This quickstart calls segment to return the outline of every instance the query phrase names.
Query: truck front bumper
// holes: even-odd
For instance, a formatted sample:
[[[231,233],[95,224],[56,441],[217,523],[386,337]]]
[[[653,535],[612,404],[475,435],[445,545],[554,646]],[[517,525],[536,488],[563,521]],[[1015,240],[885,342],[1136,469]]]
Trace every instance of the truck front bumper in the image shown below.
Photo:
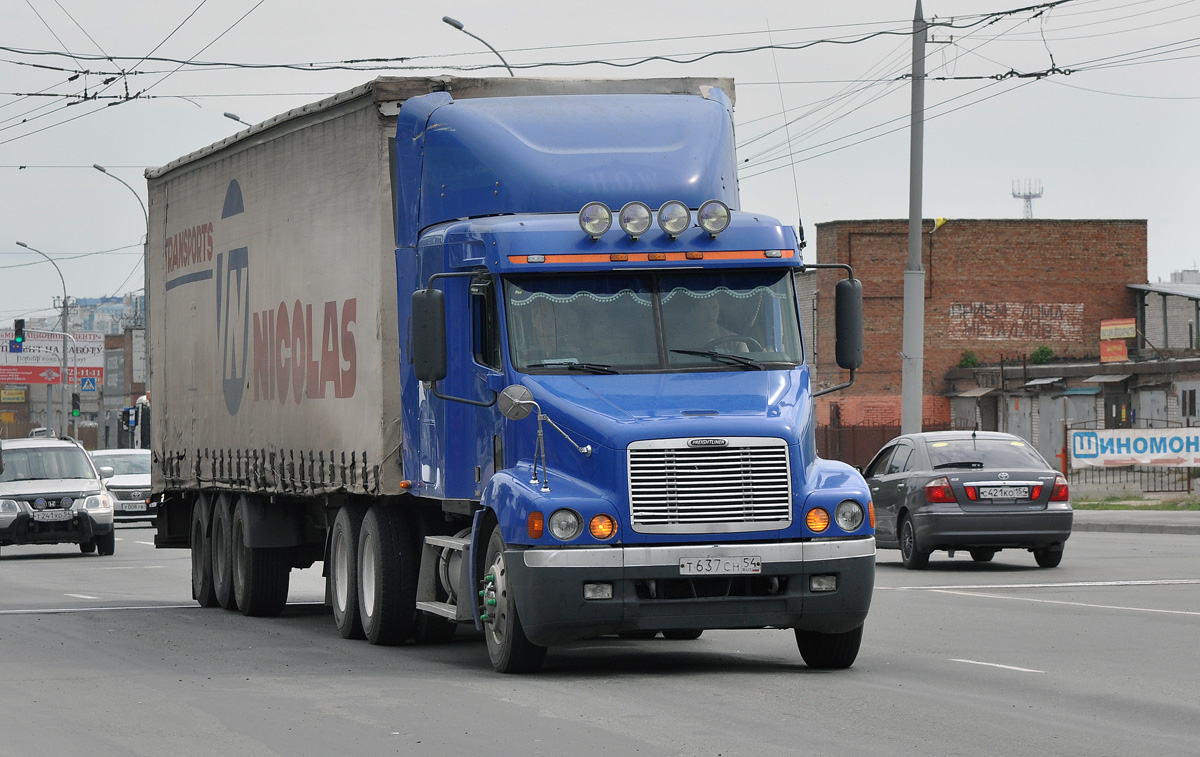
[[[875,569],[875,539],[863,538],[781,543],[556,549],[511,549],[504,554],[508,575],[524,630],[530,641],[540,645],[551,645],[612,633],[674,629],[796,628],[827,633],[850,631],[863,623],[871,603]],[[761,573],[730,575],[681,575],[681,559],[703,557],[749,557],[761,558]],[[585,587],[604,594],[604,585],[611,586],[611,599],[585,599]]]

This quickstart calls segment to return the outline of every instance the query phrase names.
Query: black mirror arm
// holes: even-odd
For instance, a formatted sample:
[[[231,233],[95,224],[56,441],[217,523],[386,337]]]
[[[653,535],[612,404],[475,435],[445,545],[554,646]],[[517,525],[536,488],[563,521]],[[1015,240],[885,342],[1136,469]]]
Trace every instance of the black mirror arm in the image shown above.
[[[433,395],[440,399],[457,402],[480,407],[490,407],[496,404],[498,396],[496,392],[492,391],[492,398],[488,401],[474,400],[446,395],[441,394],[438,390],[437,386],[437,382],[431,382],[430,386]]]
[[[812,397],[814,398],[850,387],[854,383],[855,377],[856,369],[849,369],[850,376],[847,382],[813,392]]]

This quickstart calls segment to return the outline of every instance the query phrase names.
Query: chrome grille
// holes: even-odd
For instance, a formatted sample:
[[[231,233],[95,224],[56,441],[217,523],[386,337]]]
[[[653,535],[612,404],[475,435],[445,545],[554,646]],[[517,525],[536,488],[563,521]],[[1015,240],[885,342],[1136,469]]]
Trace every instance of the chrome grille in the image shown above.
[[[634,531],[644,533],[696,533],[745,531],[787,527],[791,522],[790,473],[787,444],[780,438],[728,437],[723,446],[714,446],[709,438],[693,440],[704,446],[692,447],[688,438],[634,442],[628,449],[631,520]]]

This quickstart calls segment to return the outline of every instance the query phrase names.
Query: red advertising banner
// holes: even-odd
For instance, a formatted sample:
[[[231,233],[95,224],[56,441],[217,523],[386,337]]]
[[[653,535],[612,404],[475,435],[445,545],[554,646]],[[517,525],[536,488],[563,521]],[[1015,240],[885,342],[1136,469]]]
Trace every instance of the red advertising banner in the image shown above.
[[[1100,363],[1120,362],[1127,361],[1128,357],[1127,343],[1122,339],[1100,341]]]

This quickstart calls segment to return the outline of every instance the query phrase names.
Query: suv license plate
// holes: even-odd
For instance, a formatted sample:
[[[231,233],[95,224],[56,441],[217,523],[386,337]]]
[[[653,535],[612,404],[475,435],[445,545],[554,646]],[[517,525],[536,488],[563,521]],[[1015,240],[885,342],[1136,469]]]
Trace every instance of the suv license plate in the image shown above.
[[[721,557],[690,557],[680,558],[679,567],[680,575],[722,575],[755,574],[761,573],[761,556],[723,556]]]
[[[1020,487],[1006,486],[1004,487],[980,487],[979,494],[982,499],[1003,499],[1029,498],[1029,487]]]
[[[72,513],[66,510],[48,510],[36,511],[33,512],[33,519],[36,521],[48,522],[65,521],[70,520]]]

